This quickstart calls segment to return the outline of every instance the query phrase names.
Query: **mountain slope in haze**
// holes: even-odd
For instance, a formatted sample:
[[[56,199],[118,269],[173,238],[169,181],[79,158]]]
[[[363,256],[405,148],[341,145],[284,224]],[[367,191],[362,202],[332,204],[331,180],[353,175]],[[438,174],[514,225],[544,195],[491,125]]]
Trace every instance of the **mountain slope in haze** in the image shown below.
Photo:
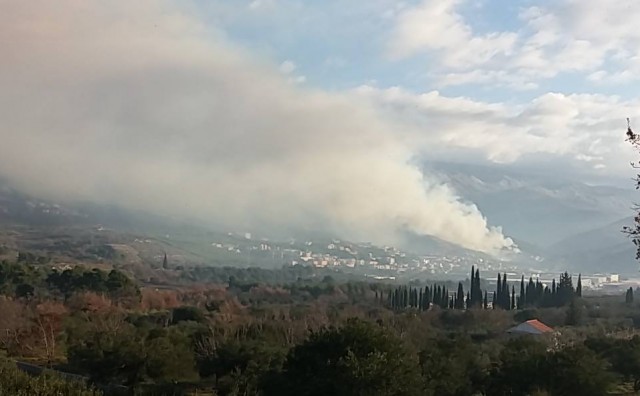
[[[637,274],[640,268],[638,263],[635,259],[636,250],[634,245],[622,231],[624,226],[633,225],[633,217],[627,217],[601,227],[577,234],[559,241],[548,249],[551,260],[559,267],[564,266],[572,270],[593,273],[608,273]]]
[[[127,210],[114,206],[85,203],[54,203],[29,196],[4,186],[0,191],[0,247],[4,244],[15,250],[23,249],[45,255],[49,253],[65,260],[72,258],[78,260],[86,259],[99,261],[101,257],[93,257],[90,253],[96,249],[91,244],[96,242],[103,246],[116,246],[129,260],[156,267],[165,252],[169,252],[174,264],[190,264],[281,267],[285,256],[278,260],[270,253],[248,251],[250,245],[260,244],[263,237],[269,238],[272,246],[278,246],[284,251],[294,248],[305,251],[305,241],[313,241],[314,253],[322,253],[322,245],[326,246],[337,236],[326,236],[312,230],[303,230],[286,238],[279,238],[272,235],[253,236],[252,241],[244,237],[246,230],[237,230],[231,233],[218,231],[181,220],[147,214],[143,212]],[[454,257],[472,263],[497,262],[496,258],[460,247],[433,237],[406,234],[405,243],[398,245],[411,258],[423,255],[442,257]],[[369,246],[374,253],[379,247],[364,242],[353,244],[362,247]],[[290,239],[296,240],[297,246],[288,244]],[[298,257],[285,257],[290,262]]]
[[[604,226],[630,214],[629,209],[638,196],[630,184],[628,189],[610,185],[592,185],[572,180],[561,180],[552,175],[544,175],[509,169],[499,166],[493,167],[440,163],[433,166],[435,170],[465,199],[475,203],[491,224],[501,226],[505,234],[532,245],[544,248],[551,246],[568,237]]]

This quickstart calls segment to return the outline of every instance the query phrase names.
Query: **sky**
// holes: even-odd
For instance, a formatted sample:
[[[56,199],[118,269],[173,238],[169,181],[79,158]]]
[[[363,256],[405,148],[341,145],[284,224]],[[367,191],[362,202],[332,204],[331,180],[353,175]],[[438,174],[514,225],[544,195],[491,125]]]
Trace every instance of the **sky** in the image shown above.
[[[0,176],[30,192],[62,199],[88,199],[202,220],[221,225],[263,230],[317,228],[345,237],[392,244],[406,231],[434,237],[489,254],[516,248],[507,234],[436,175],[425,172],[421,164],[438,161],[468,162],[516,168],[543,166],[551,170],[549,178],[564,176],[603,180],[631,177],[628,165],[634,154],[624,139],[627,117],[639,120],[640,33],[634,23],[640,19],[640,2],[593,0],[523,1],[443,0],[403,1],[305,0],[153,0],[127,1],[67,0],[0,1],[0,139]]]
[[[417,138],[428,148],[435,128],[439,129],[438,144],[444,140],[464,158],[475,157],[495,163],[536,162],[536,156],[558,160],[558,166],[605,178],[623,174],[628,162],[619,158],[633,158],[618,133],[625,128],[625,119],[637,114],[640,37],[634,23],[640,15],[640,4],[634,1],[622,1],[612,8],[606,0],[516,1],[461,0],[373,1],[338,1],[256,0],[252,1],[196,1],[191,5],[204,22],[215,27],[229,42],[279,66],[279,70],[292,83],[333,92],[354,92],[373,102],[402,125],[413,145]],[[427,148],[421,155],[427,158],[451,160],[451,152],[436,154]]]

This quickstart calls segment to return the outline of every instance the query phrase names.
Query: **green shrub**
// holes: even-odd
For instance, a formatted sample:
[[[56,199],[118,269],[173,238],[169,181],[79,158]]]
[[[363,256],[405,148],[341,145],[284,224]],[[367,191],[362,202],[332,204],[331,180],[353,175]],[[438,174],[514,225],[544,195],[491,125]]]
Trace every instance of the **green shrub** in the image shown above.
[[[53,374],[42,374],[38,376],[32,376],[17,369],[14,363],[6,361],[0,364],[0,396],[99,396],[103,394],[98,391],[90,389],[86,384],[78,381],[69,381]]]

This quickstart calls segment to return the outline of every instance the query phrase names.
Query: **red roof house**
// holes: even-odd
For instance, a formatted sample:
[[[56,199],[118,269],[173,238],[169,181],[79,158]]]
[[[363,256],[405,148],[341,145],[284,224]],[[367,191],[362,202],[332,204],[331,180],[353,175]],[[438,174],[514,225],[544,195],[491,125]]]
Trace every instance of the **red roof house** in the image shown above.
[[[550,327],[535,319],[533,319],[522,323],[507,330],[508,333],[515,334],[523,334],[540,335],[554,332],[554,330]]]

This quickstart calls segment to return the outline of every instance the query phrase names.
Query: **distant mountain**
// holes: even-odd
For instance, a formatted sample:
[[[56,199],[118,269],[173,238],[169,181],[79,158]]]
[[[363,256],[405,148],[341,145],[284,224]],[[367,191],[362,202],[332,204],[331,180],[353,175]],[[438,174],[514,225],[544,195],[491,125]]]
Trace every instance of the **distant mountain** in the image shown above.
[[[633,224],[633,218],[627,217],[598,228],[571,236],[556,243],[548,249],[550,259],[558,266],[564,266],[571,269],[587,272],[592,272],[635,274],[640,270],[640,265],[635,259],[635,247],[625,234],[621,232],[622,228]]]
[[[35,198],[21,193],[0,182],[0,224],[20,224],[36,226],[49,225],[47,226],[85,223],[89,221],[87,214],[72,208],[55,203]]]
[[[639,198],[631,183],[627,189],[609,185],[592,185],[573,180],[558,179],[555,175],[545,175],[515,171],[500,166],[490,167],[440,163],[433,165],[433,169],[463,198],[476,204],[492,225],[501,225],[506,234],[531,245],[546,248],[573,235],[602,227],[628,215],[632,203]]]
[[[633,272],[636,268],[633,246],[620,232],[622,224],[632,224],[628,217],[632,202],[637,199],[636,190],[604,185],[592,185],[571,180],[558,180],[548,176],[516,171],[502,167],[487,167],[440,163],[430,166],[429,173],[436,173],[456,190],[462,199],[476,204],[492,225],[502,226],[505,234],[513,238],[522,252],[510,258],[523,269],[572,269],[592,272],[599,271]],[[148,214],[142,211],[130,211],[118,207],[91,203],[57,203],[28,196],[8,187],[0,182],[0,225],[96,227],[103,226],[114,231],[147,236],[173,244],[177,248],[184,249],[208,261],[211,242],[226,240],[226,233],[183,220]],[[431,237],[408,235],[401,247],[411,253],[464,257],[471,261],[496,259]],[[314,230],[291,233],[299,240],[312,240],[331,237],[324,235],[314,235]],[[263,235],[271,239],[287,240],[289,236]]]

